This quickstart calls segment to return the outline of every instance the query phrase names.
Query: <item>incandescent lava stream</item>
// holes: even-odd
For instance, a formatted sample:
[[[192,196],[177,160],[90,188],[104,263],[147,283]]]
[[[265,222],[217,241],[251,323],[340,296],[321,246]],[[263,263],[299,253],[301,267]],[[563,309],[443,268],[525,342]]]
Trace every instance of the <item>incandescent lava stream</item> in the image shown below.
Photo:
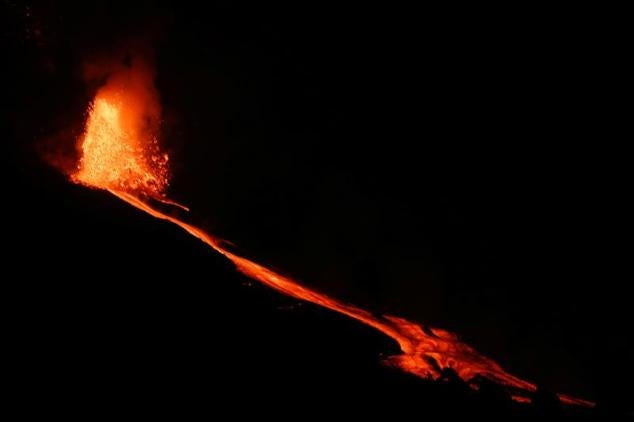
[[[498,364],[460,341],[456,335],[441,329],[424,330],[419,324],[394,316],[374,314],[304,286],[290,278],[279,274],[264,266],[227,250],[221,241],[203,230],[164,212],[152,205],[156,201],[188,210],[187,208],[168,199],[165,194],[169,179],[168,170],[168,155],[161,151],[157,140],[160,111],[156,92],[148,75],[128,68],[123,75],[113,75],[97,93],[90,107],[84,133],[78,141],[79,161],[71,176],[71,181],[90,187],[106,190],[131,205],[157,218],[175,224],[230,260],[241,273],[291,297],[316,304],[347,316],[372,327],[395,340],[400,347],[402,354],[388,358],[386,363],[423,378],[438,378],[443,369],[451,368],[464,380],[477,389],[474,377],[479,376],[487,378],[505,387],[516,401],[528,402],[537,386],[505,372]],[[591,402],[559,394],[560,400],[565,403],[592,407]]]

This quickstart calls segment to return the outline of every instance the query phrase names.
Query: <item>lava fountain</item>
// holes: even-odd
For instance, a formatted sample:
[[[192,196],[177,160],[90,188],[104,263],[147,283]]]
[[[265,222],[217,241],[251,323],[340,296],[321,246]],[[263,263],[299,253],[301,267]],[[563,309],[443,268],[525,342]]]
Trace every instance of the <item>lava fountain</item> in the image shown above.
[[[423,378],[438,379],[445,368],[450,368],[473,387],[477,388],[476,376],[483,377],[504,386],[515,401],[528,402],[536,386],[504,371],[500,365],[460,341],[456,335],[441,329],[425,329],[419,324],[391,315],[377,315],[309,288],[260,264],[229,251],[219,239],[197,227],[160,210],[155,201],[188,209],[166,198],[165,193],[169,179],[167,154],[161,152],[157,139],[160,114],[158,96],[152,83],[152,75],[142,68],[130,66],[110,76],[106,84],[97,93],[89,109],[85,130],[78,142],[80,156],[77,167],[71,175],[71,181],[90,187],[106,190],[122,200],[154,217],[175,224],[230,260],[241,273],[285,295],[315,304],[347,316],[372,327],[395,340],[403,353],[386,359],[388,364]],[[560,394],[559,399],[564,403],[592,407],[591,402]]]

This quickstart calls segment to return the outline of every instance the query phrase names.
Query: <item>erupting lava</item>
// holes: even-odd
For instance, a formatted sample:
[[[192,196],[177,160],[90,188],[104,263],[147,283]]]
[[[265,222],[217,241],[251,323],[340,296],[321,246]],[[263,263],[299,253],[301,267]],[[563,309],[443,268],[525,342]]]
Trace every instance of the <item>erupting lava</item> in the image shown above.
[[[484,377],[505,386],[515,400],[523,402],[530,401],[531,393],[536,390],[535,385],[506,373],[498,364],[460,341],[454,334],[438,329],[425,330],[418,324],[392,316],[374,314],[303,286],[291,279],[227,250],[218,239],[198,228],[152,206],[150,199],[185,208],[165,198],[164,193],[168,182],[167,155],[160,152],[156,138],[157,129],[154,125],[158,121],[156,95],[151,85],[135,83],[132,72],[122,79],[112,79],[98,92],[90,109],[84,134],[78,143],[81,155],[78,167],[71,177],[74,182],[106,190],[135,207],[157,218],[174,223],[233,262],[240,272],[286,295],[316,304],[348,316],[375,328],[399,343],[402,354],[388,359],[389,363],[403,370],[424,378],[439,378],[444,368],[451,368],[464,380],[477,388],[476,376]],[[559,394],[563,403],[587,406],[594,406],[591,402]]]
[[[72,176],[72,180],[87,185],[107,189],[124,191],[159,199],[163,197],[168,181],[168,155],[161,152],[158,145],[157,136],[159,126],[160,110],[157,94],[152,84],[152,72],[140,62],[135,62],[135,67],[131,66],[115,73],[99,91],[90,108],[88,120],[81,144],[81,155],[78,169]]]
[[[167,183],[166,173],[167,155],[161,155],[154,153],[147,153],[145,149],[152,149],[157,146],[154,138],[144,146],[142,137],[136,136],[132,129],[126,129],[124,125],[125,119],[121,112],[123,101],[119,99],[108,100],[100,98],[94,101],[82,146],[82,155],[79,171],[73,176],[76,181],[86,184],[110,189],[127,190],[137,192],[142,192],[151,196],[160,195]]]

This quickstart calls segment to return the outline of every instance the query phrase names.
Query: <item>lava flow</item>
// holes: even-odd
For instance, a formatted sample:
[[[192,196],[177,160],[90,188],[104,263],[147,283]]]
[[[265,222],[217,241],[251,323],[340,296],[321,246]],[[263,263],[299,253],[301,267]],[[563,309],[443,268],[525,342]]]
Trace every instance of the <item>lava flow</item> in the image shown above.
[[[277,273],[266,267],[227,250],[219,240],[203,230],[159,210],[151,201],[157,201],[185,208],[167,199],[164,193],[168,185],[167,155],[160,151],[156,138],[158,121],[156,95],[153,87],[134,82],[134,74],[130,71],[126,77],[117,81],[111,79],[97,94],[90,108],[85,130],[79,142],[80,159],[78,166],[71,176],[71,181],[95,188],[104,189],[133,206],[157,218],[177,225],[234,263],[241,273],[291,297],[313,303],[348,316],[380,331],[393,339],[399,344],[402,354],[388,358],[387,363],[423,378],[439,379],[444,369],[450,368],[473,387],[477,389],[477,376],[484,377],[505,387],[516,401],[528,402],[537,386],[507,373],[494,361],[481,355],[471,347],[463,343],[452,333],[438,329],[423,329],[420,325],[398,317],[375,314],[342,302],[301,285],[297,281]],[[560,394],[559,399],[565,403],[593,407],[591,402]],[[148,97],[153,105],[149,120],[147,112]],[[145,87],[138,91],[137,86]]]

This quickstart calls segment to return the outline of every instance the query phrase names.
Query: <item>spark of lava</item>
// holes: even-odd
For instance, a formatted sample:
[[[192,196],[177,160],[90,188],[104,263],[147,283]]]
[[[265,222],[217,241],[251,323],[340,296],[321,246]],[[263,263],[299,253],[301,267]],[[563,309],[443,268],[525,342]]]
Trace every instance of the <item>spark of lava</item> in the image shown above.
[[[423,378],[439,378],[444,368],[451,368],[464,380],[475,387],[474,379],[478,376],[487,378],[505,387],[516,401],[527,402],[536,390],[535,385],[507,373],[495,361],[480,354],[473,348],[461,342],[455,334],[439,329],[423,329],[420,325],[402,318],[386,315],[377,315],[301,285],[295,280],[277,273],[266,267],[229,251],[220,240],[199,228],[171,215],[166,214],[153,205],[151,200],[157,200],[166,204],[186,208],[168,199],[165,194],[168,182],[167,155],[160,151],[156,137],[157,129],[147,122],[157,124],[157,97],[153,87],[130,67],[129,74],[111,79],[97,94],[89,110],[85,131],[79,142],[80,158],[78,167],[71,176],[72,181],[91,187],[106,190],[122,200],[154,217],[175,224],[233,262],[239,272],[283,294],[338,312],[372,327],[395,340],[400,347],[402,354],[388,358],[387,363]],[[593,407],[591,402],[560,394],[559,398],[565,403]]]

